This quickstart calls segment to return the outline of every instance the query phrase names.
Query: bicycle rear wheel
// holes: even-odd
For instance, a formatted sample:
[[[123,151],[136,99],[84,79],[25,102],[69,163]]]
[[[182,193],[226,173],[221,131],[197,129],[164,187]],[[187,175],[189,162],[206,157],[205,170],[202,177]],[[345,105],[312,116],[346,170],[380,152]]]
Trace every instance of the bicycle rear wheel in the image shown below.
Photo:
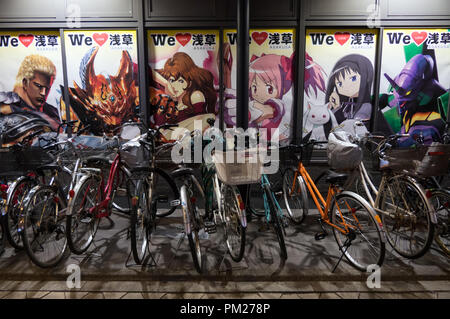
[[[343,192],[336,196],[330,211],[332,223],[344,230],[346,225],[348,228],[348,232],[344,233],[333,227],[333,234],[340,250],[345,256],[352,266],[363,272],[367,271],[367,267],[371,265],[376,265],[381,266],[383,262],[385,254],[385,246],[381,224],[381,220],[370,207],[369,203],[360,196],[352,192]]]
[[[434,225],[432,222],[433,209],[424,192],[420,185],[406,177],[400,176],[391,176],[383,185],[379,190],[379,207],[383,213],[381,214],[386,237],[389,243],[397,253],[406,258],[413,259],[423,256],[428,250],[434,238]]]
[[[153,198],[157,199],[163,195],[167,197],[167,204],[159,203],[158,205],[158,209],[155,216],[161,217],[165,217],[170,215],[175,211],[176,207],[171,207],[170,204],[173,200],[179,200],[180,196],[179,190],[171,176],[163,170],[159,168],[155,168],[153,175],[152,175],[154,179],[152,184],[158,186],[153,188]]]
[[[277,238],[280,248],[280,255],[282,259],[286,260],[288,256],[287,257],[287,253],[284,236],[284,224],[281,218],[282,214],[277,205],[274,201],[275,201],[274,196],[267,184],[264,189],[264,195],[269,205],[270,223],[273,227],[276,234]]]
[[[18,224],[20,216],[20,210],[24,199],[29,191],[37,184],[36,180],[29,177],[25,177],[23,176],[13,182],[8,190],[8,195],[6,203],[6,214],[3,218],[3,224],[6,237],[10,245],[16,249],[24,249],[22,240],[21,235],[18,231]]]
[[[65,233],[65,217],[64,198],[60,197],[53,187],[44,185],[38,185],[31,189],[24,200],[24,215],[21,217],[20,226],[24,247],[32,262],[41,267],[45,268],[52,267],[58,264],[64,256],[66,250],[67,244]]]
[[[190,249],[196,271],[201,274],[203,272],[202,261],[202,256],[199,233],[200,229],[200,224],[196,210],[195,203],[192,203],[190,199],[190,191],[188,186],[183,185],[180,191],[180,195],[182,204],[183,216]]]
[[[97,206],[101,199],[100,196],[100,182],[96,177],[87,175],[81,178],[81,179],[75,187],[74,194],[69,203],[68,214],[66,222],[68,244],[72,252],[79,255],[85,252],[93,242],[100,220],[93,211],[91,210]]]
[[[246,224],[242,223],[245,213],[241,207],[242,200],[237,187],[224,184],[222,184],[221,191],[223,195],[224,223],[226,236],[226,242],[229,253],[232,259],[237,262],[241,261],[244,255],[246,235]]]
[[[130,219],[130,229],[131,247],[134,260],[137,264],[142,264],[144,260],[149,244],[150,238],[155,226],[154,212],[151,212],[152,191],[146,180],[140,180],[136,182],[136,191],[132,203],[132,209]]]
[[[450,191],[436,189],[432,191],[430,201],[434,208],[436,212],[437,218],[437,227],[435,235],[435,241],[442,250],[447,256],[450,256],[450,197]]]
[[[298,174],[294,184],[294,180],[296,169],[292,168],[285,169],[283,176],[283,197],[287,212],[291,220],[296,224],[302,223],[306,216],[308,212],[308,200],[306,186],[303,179],[301,175]]]

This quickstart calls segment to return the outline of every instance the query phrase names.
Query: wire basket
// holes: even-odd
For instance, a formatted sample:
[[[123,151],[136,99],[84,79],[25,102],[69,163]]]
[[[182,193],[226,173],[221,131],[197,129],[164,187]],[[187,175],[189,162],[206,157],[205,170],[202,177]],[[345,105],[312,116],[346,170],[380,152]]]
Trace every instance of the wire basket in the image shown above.
[[[417,175],[425,177],[435,176],[439,176],[447,174],[449,167],[450,149],[450,145],[436,143],[432,143],[432,145],[420,147],[413,149],[393,149],[386,151],[386,155],[380,162],[380,169],[387,169],[395,171],[403,171],[405,170]]]
[[[150,156],[150,152],[144,147],[142,145],[138,145],[136,146],[130,146],[128,147],[124,150],[120,150],[121,158],[125,163],[127,166],[131,168],[136,167],[149,167]]]
[[[238,185],[259,183],[261,178],[263,167],[263,163],[258,155],[257,149],[246,149],[248,150],[230,151],[223,152],[216,150],[213,155],[213,159],[218,177],[223,183],[231,185]]]

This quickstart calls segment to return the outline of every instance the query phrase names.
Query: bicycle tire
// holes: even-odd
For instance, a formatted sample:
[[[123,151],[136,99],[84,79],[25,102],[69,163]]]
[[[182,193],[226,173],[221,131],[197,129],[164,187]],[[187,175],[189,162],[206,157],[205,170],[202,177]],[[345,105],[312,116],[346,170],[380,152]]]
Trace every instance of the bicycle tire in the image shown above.
[[[304,180],[300,174],[297,175],[296,185],[294,190],[292,190],[292,186],[294,182],[294,177],[297,170],[294,168],[287,168],[283,174],[283,196],[284,202],[286,206],[286,210],[291,220],[295,224],[301,224],[304,220],[308,213],[308,199],[306,187]]]
[[[67,240],[65,234],[65,217],[64,208],[60,209],[65,200],[56,192],[54,187],[45,185],[37,185],[30,190],[24,200],[24,213],[21,217],[21,232],[23,244],[26,251],[33,263],[42,268],[48,268],[56,266],[64,257],[67,247]],[[37,238],[42,238],[45,242],[39,242]],[[48,254],[51,256],[46,258],[44,253]],[[43,247],[46,243],[50,247]],[[58,218],[56,218],[56,212],[58,212]],[[47,204],[50,209],[47,209]]]
[[[184,224],[185,222],[185,229],[188,239],[190,249],[193,260],[194,266],[197,272],[201,274],[203,272],[202,261],[202,255],[199,234],[199,224],[196,219],[195,211],[194,210],[195,208],[188,195],[189,190],[187,185],[183,185],[181,188],[180,193],[182,205]]]
[[[344,221],[348,225],[350,230],[348,234],[344,234],[332,226],[334,237],[339,247],[339,251],[344,254],[346,258],[353,267],[363,272],[368,271],[368,266],[375,265],[382,266],[385,255],[385,245],[380,217],[376,215],[368,202],[361,196],[352,192],[346,191],[337,195],[334,200],[330,211],[331,223],[344,229]],[[350,241],[350,244],[347,248],[346,243],[354,234],[355,238]]]
[[[70,199],[68,207],[68,212],[66,220],[66,233],[69,249],[74,253],[78,255],[83,254],[91,245],[97,231],[100,219],[96,216],[89,212],[89,209],[97,205],[101,199],[99,197],[99,182],[95,176],[85,175],[80,180],[75,187],[74,192],[74,196]]]
[[[20,211],[23,201],[27,194],[37,183],[35,179],[26,176],[22,176],[13,182],[8,189],[8,194],[5,207],[6,209],[6,214],[3,218],[4,233],[9,244],[14,248],[20,250],[24,249],[22,240],[21,235],[18,230],[19,229],[18,225],[20,217]]]
[[[169,205],[172,200],[176,200],[180,198],[180,193],[178,187],[173,179],[168,173],[163,170],[159,168],[154,168],[155,173],[157,178],[154,184],[159,186],[164,185],[159,178],[165,179],[166,187],[161,188],[165,188],[169,187],[169,193],[165,193],[168,197],[168,201]],[[171,208],[166,208],[157,210],[156,215],[158,217],[166,217],[170,215],[174,212],[177,207],[176,206],[172,207],[168,206]],[[158,196],[158,193],[154,193],[155,196]]]
[[[154,227],[153,213],[151,211],[151,199],[152,197],[150,193],[151,189],[146,180],[139,180],[136,184],[136,192],[134,196],[134,200],[132,202],[132,208],[130,218],[130,232],[131,246],[134,262],[139,265],[144,262],[149,243],[149,238]]]
[[[398,175],[390,176],[379,190],[380,198],[377,205],[380,210],[385,212],[381,214],[383,225],[386,235],[386,239],[395,251],[402,256],[409,259],[415,259],[424,255],[429,249],[434,238],[434,225],[432,221],[433,208],[427,199],[422,187],[416,182],[408,177]],[[408,218],[400,211],[406,211],[414,217]],[[413,246],[418,247],[413,252]],[[407,234],[412,231],[411,235]],[[417,222],[413,221],[417,218]],[[398,187],[391,187],[394,185]]]
[[[130,170],[122,165],[119,165],[118,170],[115,178],[119,181],[112,184],[116,184],[115,189],[112,200],[112,206],[119,212],[127,214],[131,212],[130,204],[127,192],[129,192],[127,188],[131,188],[130,190],[133,194],[135,186],[134,183],[130,184],[128,183],[133,180],[130,178],[131,174]]]
[[[434,208],[436,212],[437,220],[437,228],[435,234],[435,241],[444,253],[448,256],[450,256],[450,225],[449,221],[450,203],[450,191],[441,189],[432,189],[431,194],[430,201]]]
[[[226,238],[227,249],[233,261],[240,262],[244,256],[246,236],[246,223],[242,222],[245,217],[245,212],[241,208],[242,199],[238,198],[240,197],[239,192],[236,186],[222,184],[221,189],[223,196],[224,223]]]
[[[288,257],[285,243],[284,234],[284,227],[280,217],[278,213],[278,209],[274,202],[273,195],[268,185],[264,186],[264,191],[266,195],[269,206],[270,212],[269,211],[270,217],[270,222],[273,227],[276,234],[277,238],[280,248],[280,255],[283,260],[287,260]]]

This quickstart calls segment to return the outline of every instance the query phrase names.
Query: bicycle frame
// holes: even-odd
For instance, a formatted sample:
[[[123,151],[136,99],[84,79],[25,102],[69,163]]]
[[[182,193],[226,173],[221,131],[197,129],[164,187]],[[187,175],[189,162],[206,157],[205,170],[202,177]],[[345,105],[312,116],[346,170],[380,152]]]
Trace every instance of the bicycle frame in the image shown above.
[[[267,196],[265,191],[263,194],[265,211],[267,221],[270,221],[270,216],[269,211],[271,211],[267,208],[269,207]],[[268,179],[266,174],[262,174],[261,179],[261,187],[264,191],[266,185],[270,187],[270,183]],[[273,193],[273,192],[270,191],[270,195],[272,198],[272,199],[276,206],[278,212],[282,212],[282,210],[280,206]]]
[[[346,223],[340,208],[336,202],[336,205],[339,212],[342,223],[343,229],[339,226],[334,224],[330,221],[329,214],[329,210],[331,206],[332,201],[336,194],[340,192],[335,185],[329,185],[327,196],[327,199],[325,200],[312,179],[301,161],[299,161],[297,170],[295,171],[293,183],[291,190],[295,190],[296,183],[299,173],[305,182],[311,196],[321,216],[322,221],[331,226],[335,228],[344,234],[348,234],[351,228],[355,228],[355,226]],[[353,217],[359,226],[359,222],[355,214],[354,210],[349,208],[352,213]]]

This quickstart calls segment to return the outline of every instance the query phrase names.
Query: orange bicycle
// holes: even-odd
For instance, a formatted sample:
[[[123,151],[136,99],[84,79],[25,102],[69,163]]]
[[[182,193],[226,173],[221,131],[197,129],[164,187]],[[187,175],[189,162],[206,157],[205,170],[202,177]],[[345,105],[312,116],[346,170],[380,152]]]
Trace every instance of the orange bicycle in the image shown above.
[[[367,201],[357,193],[341,190],[348,175],[329,171],[325,179],[329,183],[327,196],[325,201],[303,163],[303,154],[309,161],[313,146],[320,143],[327,143],[311,141],[302,145],[290,145],[281,148],[295,155],[298,162],[297,167],[288,168],[283,174],[283,195],[288,214],[294,222],[298,223],[302,221],[308,212],[308,201],[307,190],[308,190],[320,214],[319,222],[324,231],[315,235],[316,241],[325,238],[327,234],[324,224],[331,227],[339,249],[342,253],[332,272],[336,269],[344,256],[358,270],[366,272],[370,265],[382,265],[385,253],[385,240],[381,220]]]

